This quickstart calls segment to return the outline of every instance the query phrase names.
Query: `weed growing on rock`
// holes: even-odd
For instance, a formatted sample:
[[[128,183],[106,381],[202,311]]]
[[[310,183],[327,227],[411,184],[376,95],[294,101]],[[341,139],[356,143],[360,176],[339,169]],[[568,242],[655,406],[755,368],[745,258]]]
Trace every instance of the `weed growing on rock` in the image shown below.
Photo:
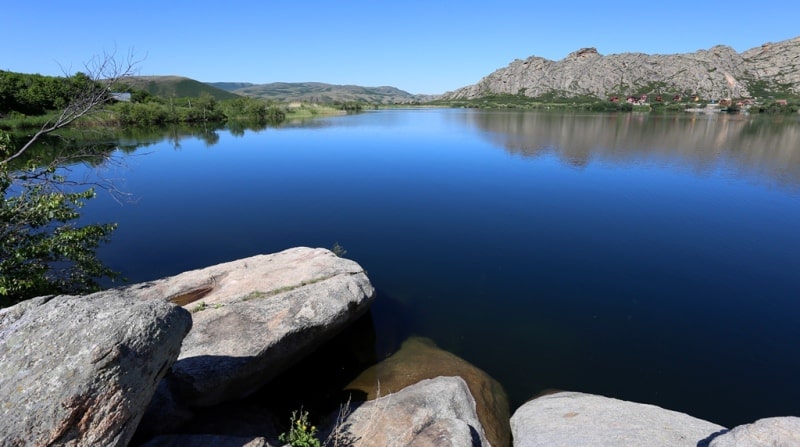
[[[208,308],[207,304],[203,301],[202,301],[196,305],[196,306],[192,308],[191,312],[193,313],[202,311]]]
[[[339,257],[343,257],[347,252],[348,251],[337,242],[336,241],[331,249],[331,250],[335,255]]]
[[[292,412],[290,428],[288,432],[282,433],[279,437],[280,441],[288,444],[293,447],[321,447],[321,441],[315,437],[317,430],[315,426],[309,424],[308,419],[308,412],[301,409],[299,413],[296,410]]]

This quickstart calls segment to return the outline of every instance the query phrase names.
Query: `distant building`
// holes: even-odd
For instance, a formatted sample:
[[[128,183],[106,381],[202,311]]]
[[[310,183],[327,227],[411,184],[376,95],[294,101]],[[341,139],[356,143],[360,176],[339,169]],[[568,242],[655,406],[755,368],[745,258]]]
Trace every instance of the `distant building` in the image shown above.
[[[642,95],[639,97],[633,96],[629,96],[626,98],[626,102],[631,104],[642,105],[646,104],[647,102],[648,95],[644,94],[646,95]]]
[[[131,100],[131,93],[125,92],[113,92],[110,94],[112,99],[116,101],[126,102],[130,102]]]

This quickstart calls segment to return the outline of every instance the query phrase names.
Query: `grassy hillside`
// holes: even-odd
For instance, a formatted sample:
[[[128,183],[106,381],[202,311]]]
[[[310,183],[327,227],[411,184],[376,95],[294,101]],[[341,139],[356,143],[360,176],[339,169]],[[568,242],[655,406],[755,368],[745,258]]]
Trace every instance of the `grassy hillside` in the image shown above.
[[[282,102],[296,101],[325,104],[355,102],[363,102],[375,104],[412,103],[422,100],[420,97],[393,87],[384,86],[378,87],[364,87],[352,85],[335,85],[315,82],[293,83],[278,82],[266,84],[252,85],[235,90],[236,94]]]
[[[155,96],[167,97],[199,97],[202,93],[207,93],[218,100],[233,99],[238,97],[238,95],[210,85],[188,78],[176,76],[136,76],[122,79],[121,82],[128,84],[132,87],[144,90]]]
[[[227,91],[232,92],[238,89],[249,87],[256,84],[245,82],[211,82],[207,84],[216,88]]]

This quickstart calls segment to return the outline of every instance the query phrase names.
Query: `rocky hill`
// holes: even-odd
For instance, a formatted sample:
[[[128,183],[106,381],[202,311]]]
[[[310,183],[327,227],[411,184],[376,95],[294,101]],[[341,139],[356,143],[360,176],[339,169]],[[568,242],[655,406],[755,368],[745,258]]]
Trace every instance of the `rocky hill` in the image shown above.
[[[501,94],[535,97],[548,96],[567,97],[592,96],[604,99],[616,96],[650,94],[670,96],[677,95],[695,95],[707,99],[771,96],[800,95],[800,37],[776,43],[770,43],[739,53],[730,47],[721,45],[688,54],[656,55],[629,53],[602,55],[594,48],[584,48],[570,54],[563,60],[555,61],[533,56],[523,60],[517,60],[483,78],[476,84],[443,94],[442,99],[472,99]]]
[[[268,84],[252,85],[232,91],[237,94],[282,102],[297,101],[320,103],[364,102],[381,104],[410,103],[429,100],[430,96],[412,94],[394,87],[385,86],[377,87],[365,87],[353,85],[337,85],[315,82],[289,83],[277,82]]]

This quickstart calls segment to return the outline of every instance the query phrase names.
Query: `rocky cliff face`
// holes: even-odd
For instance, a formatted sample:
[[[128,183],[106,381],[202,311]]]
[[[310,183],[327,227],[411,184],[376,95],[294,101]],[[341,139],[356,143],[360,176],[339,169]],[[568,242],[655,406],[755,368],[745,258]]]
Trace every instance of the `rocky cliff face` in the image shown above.
[[[477,83],[443,95],[443,99],[471,99],[497,94],[524,95],[530,97],[549,95],[564,97],[590,95],[605,99],[614,96],[650,94],[655,95],[696,95],[705,99],[737,98],[767,94],[800,94],[800,37],[777,43],[768,43],[738,54],[732,47],[720,46],[687,54],[651,55],[640,53],[626,53],[603,56],[594,48],[585,48],[572,53],[559,62],[533,56],[523,60],[517,60],[485,77]]]

